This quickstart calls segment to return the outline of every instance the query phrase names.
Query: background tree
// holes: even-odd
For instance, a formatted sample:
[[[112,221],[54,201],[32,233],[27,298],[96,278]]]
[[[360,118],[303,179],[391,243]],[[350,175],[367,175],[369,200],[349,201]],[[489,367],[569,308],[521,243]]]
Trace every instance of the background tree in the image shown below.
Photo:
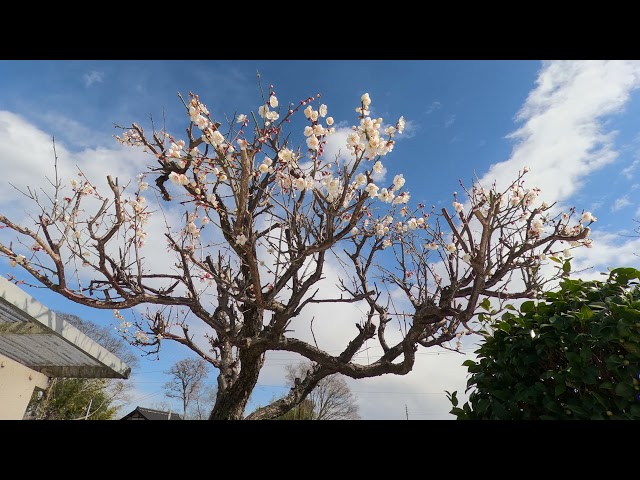
[[[185,416],[185,420],[207,420],[215,404],[217,393],[216,387],[209,385],[203,385],[195,394],[190,403]]]
[[[206,378],[208,374],[208,363],[202,359],[184,359],[175,363],[166,373],[172,377],[171,380],[164,385],[165,395],[170,398],[176,398],[181,401],[183,408],[183,418],[186,418],[189,405],[193,400],[199,401]]]
[[[150,408],[156,410],[166,412],[172,411],[172,412],[176,410],[172,407],[172,403],[167,400],[160,400],[162,401],[158,401],[154,402]]]
[[[497,321],[492,334],[488,335],[477,351],[478,359],[464,362],[470,374],[468,382],[469,400],[459,409],[456,391],[449,395],[454,408],[450,411],[460,419],[640,419],[640,290],[638,286],[640,271],[630,268],[618,268],[611,271],[607,281],[563,280],[558,291],[547,293],[543,302],[524,302],[520,307],[520,312],[508,311]]]
[[[311,393],[307,396],[305,408],[290,419],[296,419],[300,418],[314,420],[336,420],[359,419],[357,399],[352,393],[346,381],[338,375],[332,375],[324,378],[319,382]],[[287,379],[293,388],[304,376],[312,366],[310,362],[302,362],[298,364],[286,366]]]
[[[375,183],[406,124],[403,116],[391,124],[370,116],[371,98],[365,93],[355,105],[358,119],[341,150],[350,154],[349,161],[322,156],[336,127],[319,94],[282,107],[271,85],[256,104],[257,112],[235,114],[220,123],[195,94],[181,97],[188,120],[182,139],[152,124],[147,131],[137,123],[123,129],[117,141],[148,153],[154,163],[134,181],[121,183],[108,174],[104,191],[82,173],[68,184],[54,177],[52,192],[23,191],[36,207],[32,225],[20,225],[0,213],[1,234],[14,233],[19,241],[0,243],[0,252],[14,266],[69,300],[96,308],[111,309],[122,322],[123,337],[155,354],[163,341],[179,342],[217,369],[217,395],[210,419],[275,419],[306,399],[322,379],[337,373],[356,379],[410,373],[419,347],[445,346],[476,331],[472,321],[492,297],[498,310],[510,298],[534,298],[561,270],[548,277],[541,276],[548,255],[590,243],[588,224],[595,220],[588,211],[575,219],[575,208],[565,213],[537,200],[539,188],[524,188],[523,170],[510,186],[474,184],[460,200],[455,193],[451,210],[411,206],[402,173],[384,186]],[[248,413],[244,412],[264,365],[266,351],[296,352],[313,365],[284,397]],[[318,344],[301,318],[308,307],[322,303],[358,303],[363,312],[340,351]],[[184,214],[179,221],[166,221],[164,235],[152,239],[154,246],[166,245],[165,263],[145,261],[151,214],[164,214],[166,205],[177,205]],[[329,258],[346,269],[338,283],[339,295],[324,295],[321,287]],[[354,360],[368,341],[377,341],[384,354],[369,363]],[[390,288],[406,298],[397,310],[390,301]],[[302,123],[297,134],[287,130],[298,117]],[[148,178],[155,187],[157,205],[148,193]],[[147,306],[143,315],[133,307]],[[391,321],[394,334],[385,333]]]
[[[45,391],[35,390],[26,411],[26,417],[37,419],[78,419],[85,418],[93,420],[110,419],[115,416],[123,402],[128,401],[131,384],[124,380],[115,379],[53,378]],[[123,342],[119,335],[115,335],[112,329],[100,326],[69,313],[56,312],[56,315],[72,325],[133,368],[139,361],[138,357],[133,353],[129,345]]]

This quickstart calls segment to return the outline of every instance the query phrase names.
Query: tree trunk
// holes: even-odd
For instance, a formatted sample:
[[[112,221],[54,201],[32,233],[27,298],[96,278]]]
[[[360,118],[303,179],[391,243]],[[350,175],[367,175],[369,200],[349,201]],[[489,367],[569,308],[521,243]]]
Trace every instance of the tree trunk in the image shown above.
[[[246,406],[258,380],[259,375],[264,362],[264,356],[262,350],[246,349],[240,352],[241,365],[241,369],[237,379],[224,391],[219,391],[217,397],[215,405],[209,417],[209,420],[242,420],[244,417],[244,411]]]

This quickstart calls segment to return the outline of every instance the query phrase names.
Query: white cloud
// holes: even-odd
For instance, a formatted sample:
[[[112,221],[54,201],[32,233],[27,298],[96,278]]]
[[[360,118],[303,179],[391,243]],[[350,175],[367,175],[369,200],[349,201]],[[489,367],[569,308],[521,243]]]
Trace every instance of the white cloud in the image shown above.
[[[635,159],[631,164],[626,167],[621,171],[622,175],[629,179],[629,180],[633,178],[633,174],[635,170],[640,163],[640,159]]]
[[[395,141],[402,141],[403,139],[407,139],[414,138],[420,129],[420,125],[412,120],[405,119],[405,127],[402,134],[397,134],[394,138]]]
[[[451,114],[447,116],[444,123],[444,127],[447,128],[453,125],[456,119],[456,115],[455,114]]]
[[[97,71],[93,70],[84,74],[83,77],[85,83],[85,87],[89,88],[95,83],[102,83],[104,76],[104,72]]]
[[[600,272],[607,272],[608,268],[627,267],[640,268],[640,234],[623,235],[619,233],[601,232],[596,232],[592,235],[593,243],[592,248],[575,250],[573,259],[571,263],[573,272],[582,272],[577,276],[584,280],[598,279],[602,281],[605,277]]]
[[[441,102],[437,101],[433,101],[429,106],[425,112],[426,115],[428,115],[432,113],[436,110],[440,109],[442,106]]]
[[[633,203],[629,200],[628,196],[622,196],[624,197],[617,198],[614,202],[613,206],[612,206],[610,211],[615,212],[632,204]]]
[[[583,181],[588,175],[614,160],[618,156],[614,146],[615,132],[604,130],[602,123],[607,116],[621,112],[629,99],[632,91],[640,86],[640,61],[555,61],[544,63],[537,80],[537,86],[531,92],[516,118],[523,125],[508,137],[516,141],[510,159],[493,165],[481,179],[481,183],[488,185],[496,179],[499,188],[506,188],[524,166],[529,166],[531,170],[526,179],[527,185],[541,188],[542,199],[564,201],[579,190]]]
[[[351,127],[341,126],[336,128],[335,133],[327,137],[327,143],[324,147],[324,151],[322,156],[322,160],[328,162],[334,162],[336,159],[340,162],[350,163],[353,159],[353,157],[348,149],[346,148],[347,144],[347,137],[352,131]]]
[[[107,136],[102,133],[98,133],[90,129],[85,125],[73,119],[50,112],[45,112],[40,115],[39,119],[50,131],[55,132],[56,142],[64,141],[76,150],[80,148],[94,147],[98,145],[107,146],[115,146],[113,138]]]

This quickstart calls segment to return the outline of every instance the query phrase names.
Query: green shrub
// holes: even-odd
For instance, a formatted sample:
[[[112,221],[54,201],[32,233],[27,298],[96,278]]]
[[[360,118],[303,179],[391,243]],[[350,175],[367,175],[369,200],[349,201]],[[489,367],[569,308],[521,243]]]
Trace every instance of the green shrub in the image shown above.
[[[446,393],[453,406],[450,412],[459,419],[511,419],[515,420],[542,419],[640,419],[640,290],[638,286],[640,271],[632,268],[619,268],[611,271],[607,281],[586,281],[566,279],[560,283],[560,289],[546,294],[542,302],[526,301],[519,308],[506,311],[494,325],[492,335],[487,337],[476,352],[478,361],[468,360],[463,363],[470,375],[467,384],[470,399],[460,409],[456,393]]]

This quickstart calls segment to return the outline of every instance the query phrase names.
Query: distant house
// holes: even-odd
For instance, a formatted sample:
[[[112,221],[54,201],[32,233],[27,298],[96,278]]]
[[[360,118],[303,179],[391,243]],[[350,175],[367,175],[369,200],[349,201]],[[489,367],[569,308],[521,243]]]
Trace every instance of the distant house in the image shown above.
[[[133,411],[121,418],[121,420],[184,420],[179,414],[169,411],[163,411],[139,407],[138,405]]]

